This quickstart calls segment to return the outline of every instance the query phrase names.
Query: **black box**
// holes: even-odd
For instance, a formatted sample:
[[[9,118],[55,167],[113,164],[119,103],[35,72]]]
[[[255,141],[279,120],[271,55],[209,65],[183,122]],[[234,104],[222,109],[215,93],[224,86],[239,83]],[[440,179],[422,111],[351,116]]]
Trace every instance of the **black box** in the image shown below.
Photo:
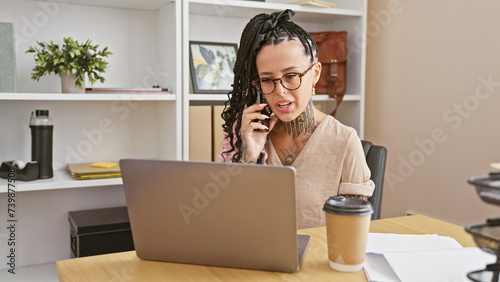
[[[116,207],[114,208],[108,208],[91,210],[73,211],[68,213],[68,219],[70,223],[71,247],[71,257],[82,257],[117,252],[134,250],[134,246],[128,214],[127,207]]]

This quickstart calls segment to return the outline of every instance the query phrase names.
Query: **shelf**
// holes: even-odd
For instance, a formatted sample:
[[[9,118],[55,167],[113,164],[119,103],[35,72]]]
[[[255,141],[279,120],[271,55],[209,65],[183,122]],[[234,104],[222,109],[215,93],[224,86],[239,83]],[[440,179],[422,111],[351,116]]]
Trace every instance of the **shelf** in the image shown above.
[[[249,1],[221,0],[217,1],[209,0],[190,0],[190,13],[194,14],[221,17],[249,18],[249,15],[255,15],[262,12],[271,13],[275,11],[281,11],[287,9],[291,9],[297,13],[294,17],[294,21],[303,22],[322,22],[329,23],[333,21],[354,17],[359,17],[363,16],[363,12],[359,10],[335,8],[324,8],[277,3],[267,2]]]
[[[189,96],[189,100],[192,101],[227,101],[227,98],[228,99],[226,94],[190,94]],[[361,99],[361,95],[355,94],[346,94],[343,99],[343,101],[360,101]],[[313,97],[313,101],[333,101],[336,99],[331,98],[327,95],[316,95],[314,96]]]
[[[15,186],[16,192],[37,191],[45,190],[64,189],[86,187],[109,186],[115,185],[119,185],[123,184],[122,178],[97,179],[98,180],[74,180],[70,174],[65,170],[60,171],[54,171],[54,177],[49,179],[42,179],[31,181],[16,181]],[[0,193],[7,193],[7,179],[0,178]]]
[[[361,101],[361,95],[353,94],[345,94],[343,100],[341,101]],[[333,98],[331,98],[327,95],[317,95],[313,96],[313,101],[335,101],[335,99]]]
[[[308,13],[311,15],[296,15],[299,21],[319,21],[313,14],[326,15],[322,20],[332,20],[332,15],[341,17],[362,16],[362,12],[357,10],[337,8],[322,8],[316,7],[295,5],[280,3],[252,1],[232,0],[190,0],[191,9],[193,14],[210,15],[222,16],[221,11],[228,11],[223,16],[248,18],[248,15],[258,11],[267,10],[270,12],[284,10],[288,8],[292,9],[296,12],[301,13]],[[104,1],[100,0],[73,0],[67,4],[71,4],[101,7],[131,9],[142,10],[157,10],[176,0],[108,0]],[[215,9],[214,5],[221,7],[227,7],[230,9]],[[37,0],[29,0],[32,1],[39,1]]]
[[[189,100],[194,101],[227,101],[228,99],[228,98],[227,94],[189,94]]]
[[[39,101],[43,100],[48,101],[113,101],[117,100],[120,101],[124,100],[145,101],[176,101],[176,94],[78,94],[56,93],[0,93],[0,100],[11,100],[18,101],[22,100],[31,101]]]
[[[157,10],[163,7],[169,3],[175,0],[143,0],[139,1],[135,0],[108,0],[104,1],[100,0],[72,0],[67,4],[74,4],[90,6],[106,7],[115,8],[133,9],[142,10]],[[63,3],[66,3],[66,1],[59,1]],[[40,1],[38,0],[29,0],[32,1]]]

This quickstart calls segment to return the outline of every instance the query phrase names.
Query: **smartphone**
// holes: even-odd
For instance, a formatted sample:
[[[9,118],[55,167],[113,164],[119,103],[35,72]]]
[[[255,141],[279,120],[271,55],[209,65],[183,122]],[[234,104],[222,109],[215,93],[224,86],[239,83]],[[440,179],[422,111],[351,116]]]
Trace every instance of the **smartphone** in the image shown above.
[[[263,96],[258,90],[257,93],[257,99],[256,103],[259,104],[263,103],[267,103],[267,102]],[[271,109],[270,109],[269,105],[266,105],[260,113],[266,115],[270,117],[272,113]]]
[[[260,113],[268,116],[269,117],[271,116],[272,112],[269,106],[267,104],[260,112]],[[267,103],[262,94],[258,91],[257,92],[257,96],[256,103],[259,104],[263,103]],[[261,120],[257,119],[253,121],[256,122],[269,126],[269,120]]]

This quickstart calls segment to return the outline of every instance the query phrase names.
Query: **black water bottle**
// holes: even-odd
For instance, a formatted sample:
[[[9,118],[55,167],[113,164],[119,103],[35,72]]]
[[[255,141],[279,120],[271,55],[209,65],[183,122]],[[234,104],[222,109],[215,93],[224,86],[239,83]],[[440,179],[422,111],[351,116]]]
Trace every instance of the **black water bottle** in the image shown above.
[[[52,156],[53,150],[53,122],[49,115],[49,110],[36,110],[34,115],[32,111],[30,123],[32,142],[32,161],[38,161],[39,172],[38,179],[53,178]]]

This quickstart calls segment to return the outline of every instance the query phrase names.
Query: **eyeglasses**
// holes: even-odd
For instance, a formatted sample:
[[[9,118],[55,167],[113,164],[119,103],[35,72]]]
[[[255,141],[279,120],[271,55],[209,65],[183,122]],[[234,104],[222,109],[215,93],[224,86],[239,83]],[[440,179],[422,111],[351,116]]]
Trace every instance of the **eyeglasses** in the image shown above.
[[[284,75],[280,78],[273,79],[269,78],[260,78],[252,81],[252,85],[259,91],[264,95],[268,95],[273,93],[275,89],[276,83],[279,80],[281,84],[285,89],[290,90],[295,90],[300,88],[302,81],[302,77],[317,63],[315,63],[310,66],[302,73],[296,73],[292,72]]]

